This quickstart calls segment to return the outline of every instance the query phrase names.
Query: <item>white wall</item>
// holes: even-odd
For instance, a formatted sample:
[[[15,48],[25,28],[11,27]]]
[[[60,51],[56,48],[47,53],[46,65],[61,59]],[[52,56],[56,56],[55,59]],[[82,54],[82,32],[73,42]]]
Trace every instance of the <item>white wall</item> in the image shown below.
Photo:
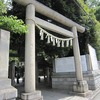
[[[54,65],[55,67],[54,68],[54,72],[58,73],[61,72],[75,72],[75,68],[74,57],[65,57],[63,58],[59,58],[55,59]],[[87,71],[86,57],[84,54],[82,57],[81,55],[82,67],[83,71]]]
[[[88,47],[90,58],[91,62],[92,70],[98,70],[99,68],[98,62],[97,59],[96,52],[94,48],[90,45],[88,43]]]
[[[94,48],[90,45],[88,44],[89,55],[83,55],[81,56],[82,70],[84,71],[88,71],[99,70],[99,65],[97,59],[96,52]],[[53,71],[57,73],[62,72],[75,72],[75,68],[74,57],[66,57],[62,58],[59,58],[55,59],[54,64]]]

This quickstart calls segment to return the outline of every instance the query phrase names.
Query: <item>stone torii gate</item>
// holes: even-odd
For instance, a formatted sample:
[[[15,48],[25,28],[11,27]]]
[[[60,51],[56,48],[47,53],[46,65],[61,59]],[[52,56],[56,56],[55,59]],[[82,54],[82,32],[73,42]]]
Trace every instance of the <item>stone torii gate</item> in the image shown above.
[[[35,0],[13,0],[16,2],[22,5],[26,6],[26,23],[28,26],[28,34],[26,34],[25,52],[25,93],[22,94],[22,99],[25,100],[26,100],[27,97],[27,100],[33,100],[36,93],[39,94],[41,93],[37,91],[36,91],[35,72],[35,65],[36,67],[35,60],[35,23],[36,23],[42,27],[44,28],[60,34],[68,37],[72,37],[73,39],[73,49],[75,61],[76,77],[77,81],[73,85],[73,91],[80,94],[87,95],[85,94],[89,93],[88,86],[87,82],[84,79],[83,81],[82,66],[80,57],[80,53],[78,39],[77,31],[80,31],[78,32],[83,33],[85,30],[85,28],[69,19],[60,14],[53,10],[49,8]],[[72,31],[69,31],[53,24],[49,23],[48,22],[36,17],[35,16],[35,11],[36,11],[41,14],[46,16],[62,24],[71,28],[72,28]],[[34,100],[41,100],[38,98]],[[42,99],[41,96],[40,98]]]

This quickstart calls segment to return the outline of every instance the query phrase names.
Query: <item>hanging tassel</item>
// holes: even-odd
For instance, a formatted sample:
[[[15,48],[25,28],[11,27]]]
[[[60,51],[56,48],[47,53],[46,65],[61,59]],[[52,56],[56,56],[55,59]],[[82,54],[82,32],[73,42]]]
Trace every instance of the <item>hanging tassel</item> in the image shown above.
[[[40,31],[40,37],[43,33],[42,28]]]
[[[66,43],[66,47],[70,46],[69,45],[69,40],[67,40]]]
[[[62,39],[62,47],[64,47],[64,41]]]
[[[57,45],[57,47],[60,47],[60,40],[58,40]]]
[[[53,46],[55,46],[55,38],[53,38]]]
[[[53,37],[51,35],[51,41],[53,41]]]
[[[50,43],[50,36],[47,36],[47,43]]]
[[[58,40],[56,37],[56,42],[57,44]]]
[[[70,46],[72,46],[72,38],[70,41]]]
[[[40,40],[44,40],[44,34],[42,30],[40,30],[40,36],[41,36]]]
[[[42,33],[41,38],[41,40],[44,40],[44,33]]]

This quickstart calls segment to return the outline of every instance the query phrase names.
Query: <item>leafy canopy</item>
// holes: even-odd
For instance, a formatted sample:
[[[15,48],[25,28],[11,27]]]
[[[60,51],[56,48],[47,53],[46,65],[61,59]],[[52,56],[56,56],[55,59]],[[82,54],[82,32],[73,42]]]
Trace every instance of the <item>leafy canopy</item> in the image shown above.
[[[27,27],[21,19],[17,19],[17,17],[12,15],[8,16],[7,15],[7,4],[3,1],[5,0],[1,0],[0,3],[0,28],[1,28],[5,29],[14,33],[19,33],[19,34],[23,33],[27,33]]]
[[[96,49],[97,53],[98,59],[100,59],[100,12],[99,14],[100,10],[100,0],[85,0],[87,2],[84,2],[84,0],[78,0],[79,1],[81,5],[84,9],[87,14],[88,15],[82,16],[86,18],[84,19],[87,19],[87,26],[90,26],[88,27],[89,29],[88,34],[89,32],[88,36],[89,34],[89,38],[88,43],[89,43]],[[89,22],[90,19],[92,23]]]

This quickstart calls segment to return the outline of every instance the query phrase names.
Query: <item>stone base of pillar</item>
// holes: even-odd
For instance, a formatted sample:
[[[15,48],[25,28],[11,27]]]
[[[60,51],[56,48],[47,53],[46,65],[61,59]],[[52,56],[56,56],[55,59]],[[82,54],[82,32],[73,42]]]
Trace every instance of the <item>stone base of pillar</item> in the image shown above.
[[[76,95],[84,96],[84,97],[89,95],[92,94],[92,91],[89,90],[88,87],[87,81],[83,80],[84,81],[80,81],[74,82],[73,89],[73,94],[78,94]]]
[[[7,78],[0,78],[0,100],[16,100],[17,94],[17,89],[11,86],[11,80]]]
[[[43,100],[43,96],[41,96],[41,91],[35,91],[31,93],[22,93],[21,95],[21,99],[24,100]]]

